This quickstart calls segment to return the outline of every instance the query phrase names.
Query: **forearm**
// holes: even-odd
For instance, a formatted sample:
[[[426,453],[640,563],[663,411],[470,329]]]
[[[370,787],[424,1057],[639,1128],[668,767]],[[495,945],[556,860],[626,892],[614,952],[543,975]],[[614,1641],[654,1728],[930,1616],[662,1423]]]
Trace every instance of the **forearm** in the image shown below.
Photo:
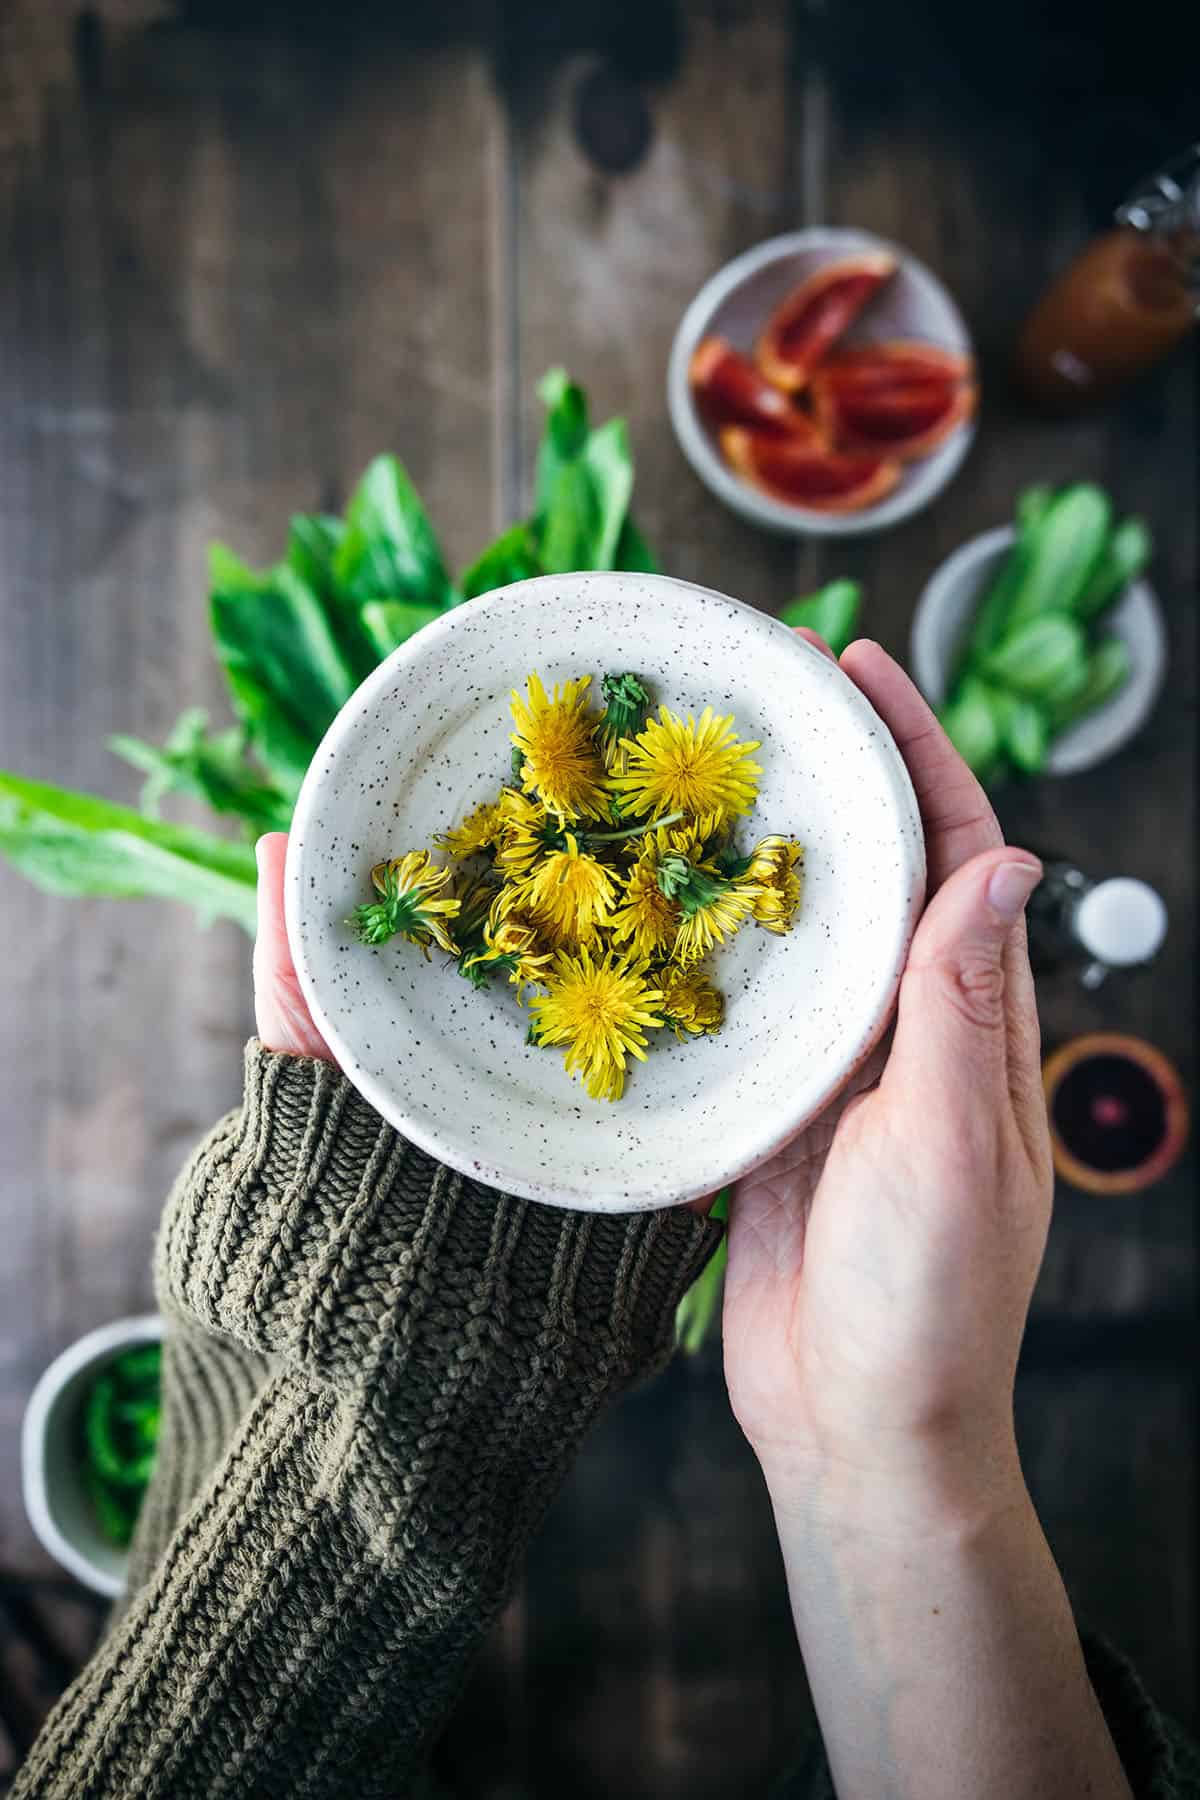
[[[994,1473],[983,1493],[966,1498],[956,1483],[927,1485],[915,1472],[886,1487],[847,1467],[826,1469],[803,1496],[790,1480],[774,1484],[774,1501],[796,1626],[839,1800],[1020,1800],[1071,1794],[1099,1800],[1129,1800],[1130,1789],[1090,1683],[1070,1606],[1013,1454],[1008,1468]]]
[[[15,1791],[78,1800],[210,1800],[217,1795],[396,1796],[407,1792],[475,1649],[507,1596],[518,1555],[592,1420],[609,1399],[668,1354],[674,1304],[716,1240],[716,1230],[688,1213],[598,1219],[533,1206],[466,1183],[402,1143],[331,1069],[250,1051],[245,1106],[201,1150],[172,1196],[159,1245],[159,1296],[182,1350],[166,1364],[168,1381],[190,1366],[185,1353],[207,1344],[217,1351],[179,1414],[181,1435],[204,1436],[217,1421],[215,1463],[194,1497],[176,1480],[178,1521],[164,1551],[87,1670],[54,1713]],[[218,1395],[223,1348],[260,1376],[248,1399]]]

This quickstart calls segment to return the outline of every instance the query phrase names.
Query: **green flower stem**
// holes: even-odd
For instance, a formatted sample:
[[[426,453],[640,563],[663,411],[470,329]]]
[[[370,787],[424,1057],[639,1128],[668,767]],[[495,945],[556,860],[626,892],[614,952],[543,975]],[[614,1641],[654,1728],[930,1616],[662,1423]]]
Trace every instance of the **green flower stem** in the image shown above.
[[[682,821],[686,815],[680,810],[648,823],[641,823],[623,830],[610,833],[585,833],[585,843],[589,846],[626,840]]]

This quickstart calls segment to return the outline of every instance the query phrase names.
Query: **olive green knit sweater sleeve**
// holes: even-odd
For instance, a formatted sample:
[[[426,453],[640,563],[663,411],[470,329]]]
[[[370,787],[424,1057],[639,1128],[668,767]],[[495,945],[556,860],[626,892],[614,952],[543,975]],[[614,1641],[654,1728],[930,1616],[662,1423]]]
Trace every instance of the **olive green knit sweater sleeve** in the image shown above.
[[[410,1793],[428,1745],[513,1580],[518,1557],[587,1428],[608,1400],[670,1355],[674,1306],[719,1238],[719,1229],[685,1210],[604,1217],[561,1212],[503,1196],[451,1173],[399,1138],[330,1065],[268,1053],[248,1046],[244,1104],[196,1152],[169,1199],[156,1256],[160,1303],[168,1319],[163,1446],[135,1551],[135,1590],[94,1658],[49,1719],[14,1792],[73,1800],[368,1797]]]

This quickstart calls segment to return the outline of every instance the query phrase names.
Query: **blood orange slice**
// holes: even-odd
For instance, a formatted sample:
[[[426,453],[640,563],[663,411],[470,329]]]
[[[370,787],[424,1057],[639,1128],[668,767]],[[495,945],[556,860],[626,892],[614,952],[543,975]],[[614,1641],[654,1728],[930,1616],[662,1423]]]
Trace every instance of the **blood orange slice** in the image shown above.
[[[797,409],[789,396],[767,381],[756,366],[721,337],[713,336],[703,339],[691,357],[688,378],[700,410],[714,428],[733,423],[748,424],[774,432],[794,434],[816,441],[820,434],[811,417]]]
[[[888,457],[877,455],[843,455],[795,438],[729,425],[720,432],[720,444],[727,461],[749,484],[781,503],[822,513],[855,512],[878,502],[895,487],[901,472],[900,463]]]
[[[832,352],[822,364],[813,381],[845,387],[871,387],[913,383],[927,380],[956,382],[967,379],[971,373],[970,356],[921,341],[909,340],[889,340],[882,342],[852,346]]]
[[[755,354],[761,372],[777,386],[792,394],[804,387],[813,371],[896,269],[895,259],[883,252],[865,254],[826,265],[807,279],[777,308],[760,336]]]
[[[821,382],[813,389],[818,415],[831,442],[841,451],[862,454],[875,453],[909,461],[925,458],[973,415],[977,390],[970,384],[925,379],[896,385],[852,386]]]

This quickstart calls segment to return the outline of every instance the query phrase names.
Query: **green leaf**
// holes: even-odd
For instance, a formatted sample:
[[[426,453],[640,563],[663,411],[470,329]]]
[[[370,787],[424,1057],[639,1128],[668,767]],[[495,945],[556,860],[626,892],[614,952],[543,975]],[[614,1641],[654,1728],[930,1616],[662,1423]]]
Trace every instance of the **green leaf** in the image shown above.
[[[599,527],[593,546],[593,559],[580,567],[608,570],[612,568],[631,499],[634,479],[634,468],[625,421],[616,417],[591,433],[584,448],[582,460],[592,480],[597,498]]]
[[[484,551],[459,580],[463,600],[543,573],[528,523],[522,521],[512,526]]]
[[[1087,649],[1083,629],[1076,620],[1060,612],[1045,612],[1008,632],[1000,644],[981,663],[984,674],[1019,693],[1036,699],[1054,692],[1073,670],[1086,666]]]
[[[1124,686],[1132,672],[1132,659],[1124,640],[1108,636],[1097,643],[1088,661],[1085,678],[1073,694],[1063,699],[1051,710],[1051,728],[1057,733],[1102,705]]]
[[[613,568],[622,571],[650,573],[659,573],[659,567],[655,556],[631,516],[627,514],[621,529],[613,559]]]
[[[1122,595],[1128,586],[1146,567],[1152,551],[1152,539],[1145,521],[1139,517],[1130,517],[1117,526],[1108,538],[1105,548],[1088,581],[1076,598],[1074,608],[1076,615],[1086,621],[1091,621]]]
[[[310,586],[286,563],[271,571],[270,585],[253,587],[234,577],[227,551],[214,556],[210,615],[215,648],[224,667],[233,704],[273,780],[288,797],[294,798],[314,750],[334,716],[358,685],[357,673],[340,646],[322,602]]]
[[[969,675],[964,678],[951,702],[940,709],[939,718],[951,741],[972,770],[981,780],[990,776],[1001,752],[1000,738],[991,695],[988,685],[975,676]]]
[[[435,534],[417,494],[401,464],[393,455],[380,455],[369,466],[347,508],[345,530],[332,559],[333,576],[339,592],[360,603],[375,600],[407,600],[445,608],[455,597]]]
[[[564,368],[553,368],[545,374],[538,386],[538,394],[547,409],[543,438],[538,451],[535,480],[534,514],[544,513],[549,504],[558,474],[564,464],[577,460],[583,450],[589,432],[588,405],[584,390],[570,380]]]
[[[188,791],[204,799],[219,813],[241,816],[255,837],[267,831],[288,829],[292,811],[291,802],[247,760],[245,735],[236,728],[211,736],[207,734],[208,717],[204,709],[190,709],[181,716],[161,749],[123,733],[109,738],[109,749],[148,775],[142,794],[143,812],[156,818],[161,797],[172,791]]]
[[[1046,711],[1037,702],[1010,692],[994,689],[990,696],[994,718],[998,726],[1001,748],[1015,767],[1023,773],[1033,775],[1041,773],[1045,766],[1049,741],[1049,732]]]
[[[25,875],[47,891],[72,896],[149,897],[183,900],[194,904],[205,918],[229,917],[254,933],[256,868],[252,847],[223,840],[200,830],[148,820],[140,813],[94,796],[28,780],[16,774],[0,771],[0,852]]]
[[[404,601],[376,601],[364,604],[361,610],[362,623],[376,652],[376,661],[381,660],[418,631],[441,615],[442,609],[436,606]]]
[[[839,579],[828,584],[810,596],[792,601],[779,613],[780,621],[792,628],[806,627],[815,631],[822,637],[836,656],[840,656],[854,638],[861,602],[861,585],[853,580]]]
[[[1021,578],[1008,610],[1007,629],[1047,612],[1070,612],[1088,582],[1104,550],[1112,515],[1109,499],[1095,484],[1079,483],[1063,490],[1032,526],[1023,541],[1027,552]]]
[[[580,570],[609,570],[613,563],[632,492],[633,468],[624,421],[614,419],[589,435],[578,458],[559,464],[550,485],[547,501],[537,525],[539,561],[545,573],[565,573]]]
[[[677,1345],[687,1354],[695,1354],[702,1348],[720,1308],[727,1262],[727,1233],[722,1238],[708,1263],[677,1305],[675,1325]],[[728,1220],[729,1189],[725,1189],[717,1197],[709,1216],[716,1220]]]
[[[294,515],[290,523],[286,563],[321,601],[340,649],[357,681],[363,680],[377,664],[379,657],[369,633],[362,622],[359,600],[339,586],[333,569],[339,547],[345,535],[345,527],[340,519],[311,515]]]
[[[1037,484],[1026,489],[1018,496],[1015,511],[1018,533],[1026,534],[1044,518],[1054,500],[1054,490],[1049,484]]]
[[[290,521],[286,560],[299,576],[316,592],[323,597],[329,595],[336,586],[333,570],[334,558],[345,532],[345,526],[340,519],[323,515],[296,514]]]

